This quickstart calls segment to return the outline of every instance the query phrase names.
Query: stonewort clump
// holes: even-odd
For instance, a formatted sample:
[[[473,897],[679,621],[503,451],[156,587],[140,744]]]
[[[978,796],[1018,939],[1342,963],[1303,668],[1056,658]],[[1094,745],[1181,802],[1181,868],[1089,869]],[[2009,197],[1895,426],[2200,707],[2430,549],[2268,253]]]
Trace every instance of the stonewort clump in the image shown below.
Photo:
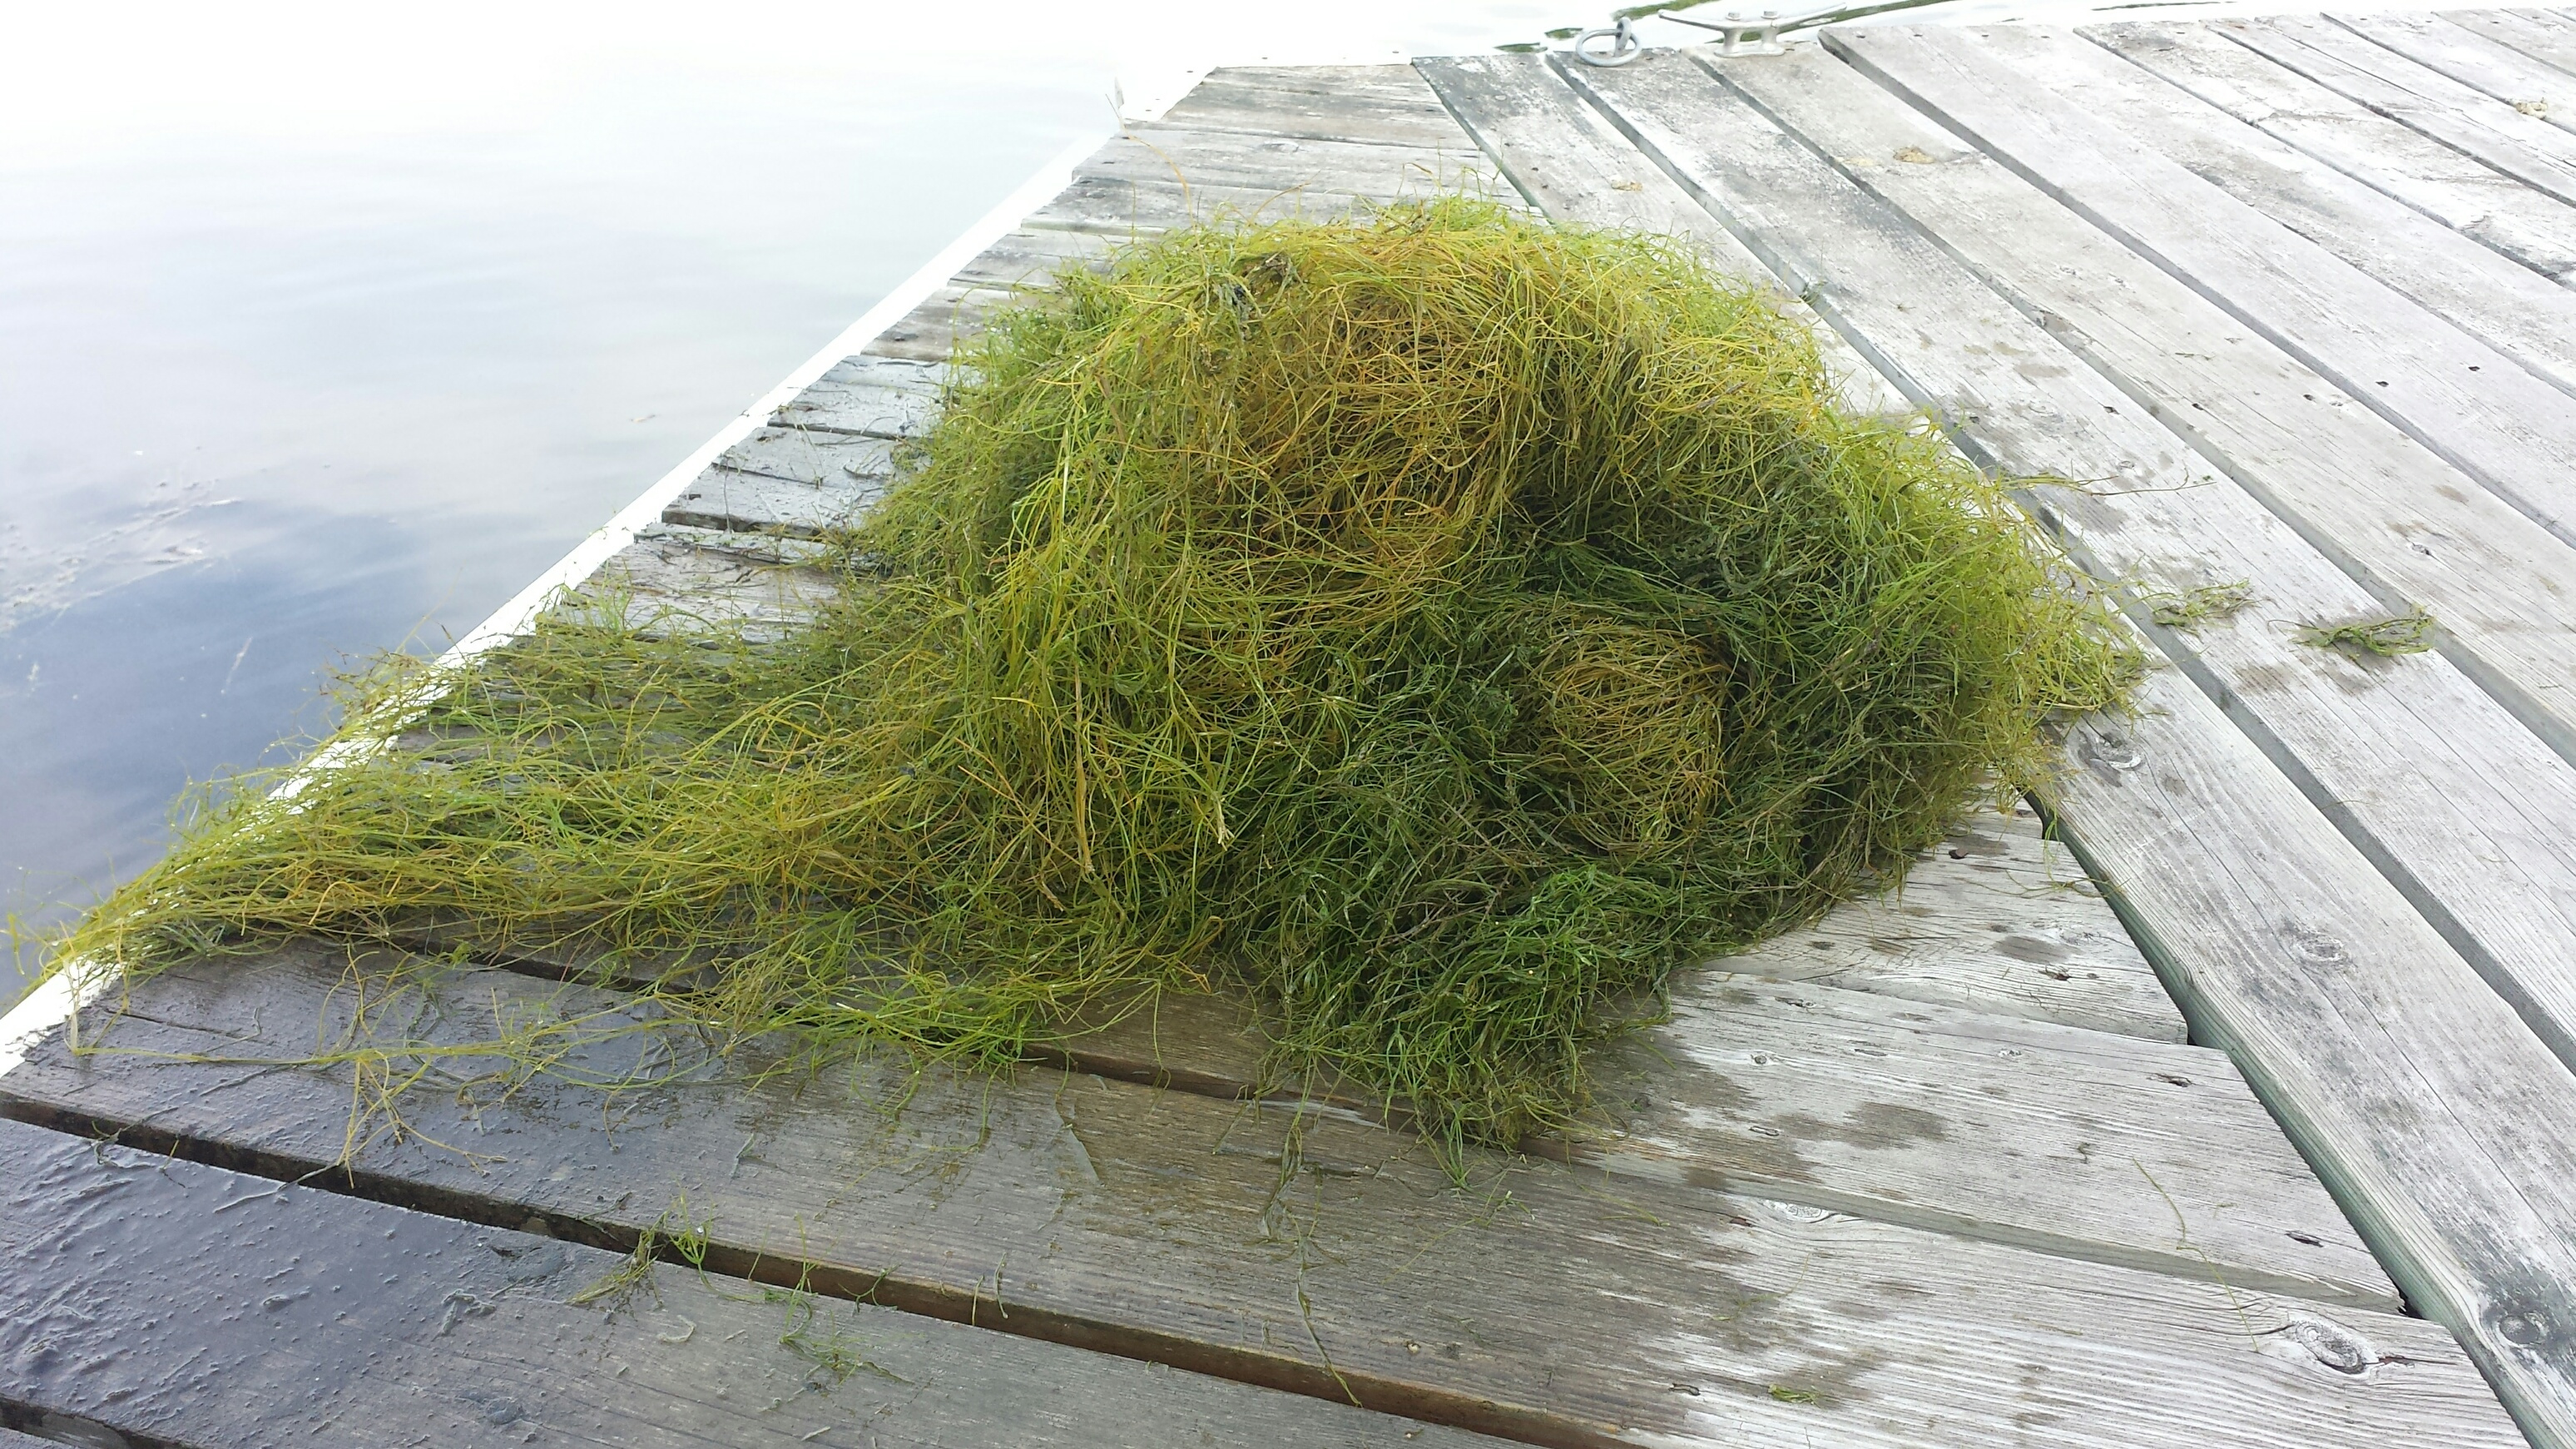
[[[839,600],[782,643],[639,621],[613,602],[562,611],[533,637],[463,668],[399,748],[352,756],[281,807],[243,791],[201,810],[171,858],[92,915],[71,946],[130,966],[305,933],[399,942],[434,918],[490,950],[567,953],[658,985],[689,1021],[997,1062],[1152,990],[1236,984],[1258,995],[1284,1062],[1337,1069],[1463,1135],[1501,1139],[1563,1117],[1581,1096],[1581,1048],[1673,969],[1749,944],[1887,879],[1980,792],[2041,783],[2045,716],[2113,704],[2135,663],[2113,619],[1991,481],[1921,432],[1841,411],[1810,337],[1766,298],[1655,239],[1551,227],[1486,204],[1448,198],[1348,223],[1204,226],[1133,246],[1002,313],[967,351],[940,422],[904,459],[897,487],[838,544]],[[397,670],[367,689],[417,688]]]

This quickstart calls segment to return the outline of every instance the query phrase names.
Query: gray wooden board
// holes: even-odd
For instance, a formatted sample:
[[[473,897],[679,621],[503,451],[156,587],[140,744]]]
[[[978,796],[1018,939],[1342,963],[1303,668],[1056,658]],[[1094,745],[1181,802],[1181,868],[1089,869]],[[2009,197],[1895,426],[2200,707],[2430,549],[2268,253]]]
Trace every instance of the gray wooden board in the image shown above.
[[[43,1414],[30,1412],[27,1416],[30,1428],[48,1431],[47,1438],[41,1438],[0,1425],[0,1449],[44,1449],[67,1442],[79,1443],[68,1435],[88,1426],[75,1421],[58,1417],[49,1431]],[[5,1406],[0,1406],[0,1416],[8,1412]]]
[[[846,524],[882,495],[888,476],[846,477],[809,484],[711,466],[665,507],[662,517],[669,524],[814,537]]]
[[[2139,22],[2086,27],[2078,32],[2255,128],[2549,277],[2564,278],[2576,270],[2576,209],[2510,178],[2200,25]]]
[[[17,1414],[205,1449],[258,1445],[874,1445],[1300,1445],[1494,1445],[1480,1436],[1021,1337],[661,1266],[622,1290],[574,1303],[626,1266],[611,1252],[164,1158],[11,1122],[0,1122],[0,1243],[14,1269],[0,1276],[0,1401]]]
[[[1427,86],[1405,65],[1374,66],[1230,67],[1214,70],[1160,118],[1162,124],[1211,131],[1242,131],[1271,136],[1393,144],[1435,149],[1457,144],[1457,127]]]
[[[629,623],[647,635],[685,634],[708,623],[738,630],[751,642],[774,642],[807,621],[839,591],[831,572],[811,558],[781,558],[775,551],[738,546],[760,535],[659,525],[640,531],[635,541],[609,559],[577,593],[585,600],[616,600]]]
[[[2044,78],[2041,84],[2130,139],[2160,151],[2209,183],[2507,356],[2564,393],[2576,392],[2576,292],[2464,233],[2433,219],[2177,88],[2150,79],[2109,51],[2063,32],[2014,27],[1989,38],[1996,55]],[[2576,245],[2576,210],[2495,176],[2495,188],[2552,212],[2559,245]],[[2269,70],[2285,84],[2306,84],[2249,52],[2198,31],[2187,31],[2205,48]],[[2431,144],[2375,117],[2368,119],[2422,144]],[[2152,48],[2156,37],[2139,37],[2140,48]]]
[[[1121,239],[1097,233],[1033,227],[1025,227],[1005,235],[962,267],[951,280],[961,283],[1007,288],[1047,284],[1054,273],[1069,263],[1100,264],[1121,244]]]
[[[2446,20],[2549,66],[2565,76],[2576,77],[2576,26],[2563,17],[2540,10],[2443,11]]]
[[[1937,234],[1986,281],[2118,387],[2133,404],[2182,437],[2371,591],[2379,616],[2421,605],[2441,621],[2441,644],[2457,664],[2564,755],[2576,755],[2576,609],[2576,559],[2552,536],[2199,294],[2037,192],[1974,149],[1939,138],[1940,165],[1913,167],[1894,159],[1870,173],[1880,187],[1915,192],[1967,186],[2009,210],[2010,226],[1953,207]],[[2274,625],[2286,630],[2322,620],[2292,618]]]
[[[2254,20],[2212,21],[2208,28],[2484,164],[2560,200],[2576,204],[2576,142],[2541,120],[2316,16],[2277,16]]]
[[[1828,42],[1855,64],[2147,259],[2488,487],[2567,544],[2576,544],[2576,479],[2565,466],[2576,453],[2576,401],[2393,289],[2090,114],[2083,105],[2057,94],[2046,64],[2111,63],[2099,50],[2061,30],[2018,27],[1871,27],[1836,33]],[[2576,582],[2576,553],[2564,577]]]
[[[1466,186],[1489,193],[1500,183],[1491,166],[1465,135],[1453,129],[1447,145],[1399,146],[1190,129],[1158,125],[1132,127],[1076,166],[1075,177],[1274,191],[1312,189],[1384,197],[1442,192]]]
[[[1572,1138],[1565,1156],[1627,1175],[1747,1191],[1867,1218],[2302,1297],[2396,1309],[2397,1295],[2349,1225],[2222,1053],[1796,984],[1713,974],[1675,990],[1671,1019],[1598,1051],[1588,1064],[1609,1127]]]
[[[1393,195],[1307,187],[1272,188],[1182,184],[1168,178],[1137,180],[1120,177],[1088,176],[1079,178],[1022,222],[1025,227],[1093,231],[1116,237],[1152,234],[1186,225],[1222,220],[1339,219],[1393,200]]]
[[[1673,1017],[1593,1063],[1605,1112],[1568,1136],[1531,1141],[1528,1150],[1644,1178],[1740,1188],[1863,1217],[2329,1301],[2395,1306],[2394,1291],[2222,1055],[2206,1050],[1817,986],[1716,972],[1687,974],[1672,985]],[[1128,1081],[1169,1081],[1215,1096],[1331,1100],[1374,1116],[1381,1105],[1344,1085],[1277,1078],[1264,1063],[1255,1013],[1234,995],[1165,998],[1155,1011],[1044,1043],[1042,1057]],[[2100,900],[2073,892],[2024,821],[1997,831],[1960,830],[1919,869],[1919,887],[1958,881],[2008,902],[2051,898],[2089,908],[2114,935],[2119,929]],[[430,932],[428,949],[473,948],[470,938]],[[565,960],[565,974],[588,976],[579,960]],[[1997,951],[2007,970],[2028,963]]]
[[[918,437],[935,418],[951,371],[944,365],[917,363],[860,354],[842,360],[772,414],[770,423],[777,426],[862,434],[887,439]]]
[[[883,438],[790,424],[771,423],[760,427],[725,451],[713,466],[816,487],[844,486],[855,480],[879,480],[891,474],[891,445]]]
[[[2576,1152],[2563,1125],[2576,1121],[2576,1083],[2403,898],[2203,695],[2166,670],[2143,681],[2140,714],[2128,734],[2081,733],[2061,817],[2194,1019],[2196,1036],[2227,1046],[2413,1300],[2470,1337],[2474,1351],[2545,1444],[2570,1443],[2569,1281],[2576,1280]],[[1797,121],[1824,155],[1871,157],[1871,176],[1976,175],[1942,157],[1974,156],[1915,118],[1927,162],[1904,161],[1831,125],[1861,109],[1861,91],[1818,89],[1830,61],[1814,60],[1806,77],[1777,60],[1717,68],[1775,105],[1792,94],[1815,102]],[[1759,137],[1699,125],[1690,134],[1646,133],[1667,154],[1701,155],[1705,191],[1735,206],[1761,175]],[[1778,229],[1803,216],[1810,250],[1839,237],[1904,235],[1823,205],[1833,193],[1820,187],[1766,199]],[[1924,286],[1938,271],[1922,266],[1886,279],[1904,303],[1955,329],[1977,304]],[[1652,60],[1588,83],[1631,98],[1659,77]],[[1991,220],[2056,258],[2055,238],[2030,232],[2026,216],[1985,208]],[[1676,96],[1703,118],[1726,111],[1675,83]],[[2025,373],[2036,381],[2064,373],[2044,364]],[[1865,279],[1846,265],[1846,284],[1866,292]],[[2162,495],[2173,503],[2215,490]]]
[[[355,1183],[371,1194],[616,1240],[677,1211],[711,1235],[707,1262],[950,1317],[1453,1422],[1561,1443],[1938,1445],[2136,1445],[2510,1445],[2514,1433],[2448,1335],[2416,1320],[2037,1254],[1741,1196],[1609,1179],[1567,1165],[1466,1154],[1462,1190],[1418,1142],[1325,1113],[1287,1114],[1082,1076],[965,1080],[898,1062],[835,1067],[816,1076],[630,1088],[610,1098],[550,1079],[413,1093],[403,1135],[364,1130]],[[350,1084],[337,1069],[282,1064],[342,1038],[352,1000],[342,963],[291,952],[180,970],[141,987],[114,1026],[94,1013],[83,1038],[105,1050],[76,1061],[54,1033],[0,1082],[10,1114],[51,1124],[85,1122],[292,1175],[334,1162],[349,1139]],[[438,1003],[376,996],[374,1023],[432,1042],[474,1039],[491,1012],[616,1010],[598,993],[492,972],[464,975]],[[567,1055],[568,1072],[629,1078],[647,1047],[628,1034]],[[478,1063],[449,1057],[444,1072],[470,1078]]]
[[[958,340],[980,331],[993,309],[1010,303],[1019,293],[1013,288],[953,282],[934,290],[921,304],[879,333],[863,351],[869,357],[909,360],[926,365],[950,365],[955,359]]]
[[[2576,131],[2576,77],[2546,62],[2526,55],[2491,37],[2455,23],[2439,13],[2331,15],[2333,22],[2512,106],[2521,112],[2565,130]]]
[[[1849,68],[1813,50],[1715,69],[1771,119],[1659,57],[1592,81],[1640,136],[1737,224],[1765,257],[1950,424],[1965,448],[2014,472],[2104,478],[2115,484],[2089,492],[2034,489],[2027,502],[2096,575],[2168,590],[2245,580],[2255,600],[2240,612],[2181,631],[2156,627],[2146,607],[2132,614],[2264,749],[2571,1061],[2576,1054],[2576,854],[2562,822],[2576,816],[2576,772],[2448,660],[2430,655],[2364,662],[2297,643],[2296,621],[2357,617],[2373,609],[2372,596],[2271,512],[2225,480],[2033,321],[2014,312],[1962,264],[2034,274],[2135,260]],[[1767,973],[1804,938],[1791,934],[1743,964]],[[2323,470],[2299,482],[2330,503],[2343,478]],[[2285,439],[2266,460],[2303,467]]]
[[[1770,271],[1667,177],[1598,120],[1552,73],[1492,56],[1426,59],[1419,63],[1505,177],[1540,211],[1590,224],[1685,238],[1717,271],[1772,286]],[[1829,372],[1852,408],[1873,415],[1907,415],[1913,406],[1829,328],[1815,328]],[[1816,319],[1804,302],[1784,293],[1783,309],[1810,322]]]
[[[2064,818],[2093,866],[2121,885],[2124,915],[2163,965],[2199,1037],[2226,1047],[2322,1176],[2415,1306],[2459,1333],[2535,1444],[2557,1449],[2576,1443],[2576,1080],[2407,904],[2367,869],[2198,693],[2165,676],[2149,676],[2134,728],[2087,724],[2071,743],[2083,770],[2070,783]]]
[[[2144,958],[2063,845],[2043,839],[2027,805],[2011,816],[1973,815],[1912,869],[1899,891],[1844,903],[1811,923],[1714,964],[1734,972],[1830,986],[2161,1041],[2183,1041],[2185,1024]]]

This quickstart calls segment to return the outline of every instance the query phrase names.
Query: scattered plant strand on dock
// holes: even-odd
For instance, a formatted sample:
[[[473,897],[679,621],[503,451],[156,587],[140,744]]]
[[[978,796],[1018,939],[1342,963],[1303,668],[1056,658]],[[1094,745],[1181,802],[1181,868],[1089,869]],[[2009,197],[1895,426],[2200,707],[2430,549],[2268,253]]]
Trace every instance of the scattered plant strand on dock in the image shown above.
[[[1551,227],[1483,203],[1447,198],[1349,223],[1207,226],[1136,245],[994,319],[893,491],[837,545],[842,592],[818,621],[771,645],[639,619],[613,599],[559,610],[529,638],[463,666],[392,749],[350,752],[283,804],[244,786],[199,804],[169,858],[93,912],[58,952],[133,970],[313,933],[358,942],[467,941],[477,956],[576,957],[619,979],[653,978],[675,1021],[998,1063],[1144,992],[1239,982],[1260,996],[1284,1062],[1341,1070],[1454,1134],[1499,1139],[1562,1118],[1581,1095],[1581,1050],[1675,967],[1742,947],[1889,880],[1979,792],[2043,784],[2045,718],[2114,704],[2136,664],[2112,616],[1988,480],[1931,437],[1841,412],[1809,336],[1766,298],[1658,240]],[[418,665],[396,660],[354,687],[347,715],[419,686]]]
[[[2185,590],[2146,591],[2139,594],[2139,602],[2147,607],[2154,623],[2190,633],[2209,622],[2231,618],[2252,602],[2254,595],[2250,580],[2236,580],[2196,586]]]
[[[2434,647],[2434,621],[2427,611],[2418,608],[2401,615],[2337,625],[2317,625],[2301,629],[2299,641],[2310,646],[2386,658],[2427,651]]]

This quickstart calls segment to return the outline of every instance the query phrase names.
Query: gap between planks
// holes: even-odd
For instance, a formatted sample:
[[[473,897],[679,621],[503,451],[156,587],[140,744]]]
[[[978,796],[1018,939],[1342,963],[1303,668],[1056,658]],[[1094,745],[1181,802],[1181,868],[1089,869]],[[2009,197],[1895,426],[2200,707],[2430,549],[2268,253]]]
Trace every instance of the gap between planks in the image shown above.
[[[2414,1320],[1932,1235],[1819,1210],[1468,1152],[1456,1179],[1418,1141],[1321,1112],[1287,1113],[1085,1077],[975,1078],[880,1057],[823,1071],[675,1083],[611,1097],[552,1078],[415,1094],[402,1133],[370,1132],[354,1175],[361,1192],[497,1222],[534,1214],[564,1234],[629,1241],[678,1203],[713,1235],[710,1268],[776,1275],[922,1312],[1547,1443],[1735,1443],[1812,1433],[1854,1445],[2017,1445],[2038,1422],[2067,1445],[2510,1444],[2512,1431],[2447,1336]],[[289,1177],[332,1166],[348,1143],[350,1094],[341,1070],[277,1064],[347,1033],[356,996],[346,962],[305,949],[157,978],[113,1029],[106,1055],[77,1063],[52,1039],[0,1083],[11,1115],[58,1128],[93,1128]],[[466,1010],[620,1011],[614,995],[481,971],[371,999],[371,1009],[430,1043],[471,1040]],[[587,1080],[633,1080],[644,1045],[628,1034],[592,1041],[562,1064]],[[451,1058],[447,1069],[470,1084],[478,1064]]]
[[[2564,1075],[2431,932],[2197,693],[2151,675],[2134,729],[2086,724],[2072,742],[2086,770],[2072,780],[2065,818],[2096,869],[2122,888],[2115,897],[2202,1030],[2231,1047],[2416,1297],[2465,1334],[2526,1422],[2546,1439],[2568,1421],[2568,1378],[2531,1325],[2556,1321],[2565,1293],[2540,1286],[2564,1278],[2572,1171],[2569,1146],[2545,1125],[2572,1119]],[[2455,1105],[2438,1117],[2399,1104],[2379,1075],[2391,1059],[2409,1062],[2411,1090]],[[1583,79],[1594,90],[1632,90],[1654,72],[1646,65]],[[2267,859],[2263,897],[2248,898],[2235,858]],[[1724,207],[1737,188],[1715,185],[1711,200]],[[1749,77],[1769,62],[1725,69]],[[1827,155],[1867,154],[1828,142]]]
[[[258,1444],[501,1446],[560,1439],[643,1448],[873,1445],[888,1435],[925,1449],[1041,1444],[1076,1449],[1148,1444],[1339,1449],[1404,1442],[1450,1449],[1500,1449],[1485,1437],[1030,1339],[646,1261],[536,1233],[496,1229],[0,1121],[0,1247],[20,1269],[0,1277],[0,1415],[26,1419],[59,1442],[102,1446],[137,1439],[209,1449]],[[0,1430],[0,1445],[39,1442]]]

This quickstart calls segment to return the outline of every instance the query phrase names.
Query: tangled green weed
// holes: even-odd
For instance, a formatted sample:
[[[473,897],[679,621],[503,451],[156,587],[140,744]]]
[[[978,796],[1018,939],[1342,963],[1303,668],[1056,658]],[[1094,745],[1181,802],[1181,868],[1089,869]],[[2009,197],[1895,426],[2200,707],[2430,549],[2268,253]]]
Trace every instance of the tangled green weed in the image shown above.
[[[2067,567],[1986,479],[1927,436],[1841,412],[1810,338],[1762,296],[1656,240],[1549,227],[1484,204],[1447,199],[1351,223],[1204,227],[1135,246],[997,319],[893,492],[837,544],[841,596],[813,625],[770,645],[644,628],[615,608],[563,610],[528,639],[430,683],[437,700],[392,749],[351,752],[283,804],[242,789],[198,812],[170,857],[81,924],[64,953],[132,968],[304,934],[401,942],[430,920],[463,924],[484,953],[572,950],[629,975],[698,962],[658,987],[685,1020],[994,1062],[1138,992],[1239,983],[1262,998],[1286,1062],[1337,1069],[1470,1136],[1505,1137],[1561,1117],[1581,1094],[1581,1049],[1674,968],[1744,946],[1888,880],[1978,792],[2041,782],[2045,716],[2113,704],[2134,664],[2105,606],[2069,588]],[[363,733],[373,700],[423,688],[416,667],[379,674],[351,704]]]

